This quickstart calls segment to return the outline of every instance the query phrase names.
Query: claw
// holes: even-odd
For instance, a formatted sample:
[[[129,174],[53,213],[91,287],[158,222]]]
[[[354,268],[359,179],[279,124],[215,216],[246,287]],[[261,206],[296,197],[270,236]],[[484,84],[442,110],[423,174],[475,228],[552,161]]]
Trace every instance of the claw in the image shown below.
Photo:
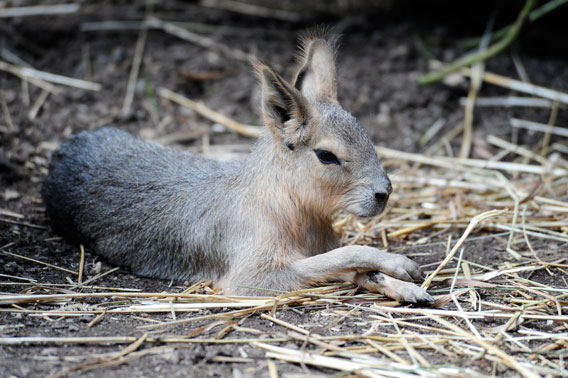
[[[416,270],[411,271],[412,278],[416,281],[420,281],[424,279],[424,275],[422,271],[418,265],[416,263]]]
[[[400,279],[401,279],[408,282],[412,282],[413,280],[412,276],[408,273],[409,272],[404,271],[400,274]]]

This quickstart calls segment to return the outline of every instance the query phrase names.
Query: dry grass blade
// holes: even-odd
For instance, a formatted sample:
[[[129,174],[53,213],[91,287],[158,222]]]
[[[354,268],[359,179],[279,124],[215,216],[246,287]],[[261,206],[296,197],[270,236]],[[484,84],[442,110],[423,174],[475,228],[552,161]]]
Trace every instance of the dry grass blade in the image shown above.
[[[520,97],[510,96],[508,97],[477,97],[475,103],[475,107],[523,107],[546,108],[550,108],[553,106],[553,102],[551,100],[538,98],[526,97]],[[460,98],[460,105],[464,106],[467,102],[467,98]]]
[[[145,22],[147,26],[154,28],[159,28],[165,32],[192,43],[210,50],[217,51],[225,55],[234,59],[247,62],[250,60],[251,56],[247,53],[238,49],[229,47],[208,37],[202,36],[169,22],[165,22],[156,18],[150,18]]]
[[[64,76],[42,71],[29,67],[21,67],[13,65],[0,61],[0,70],[8,71],[25,79],[29,79],[32,83],[36,84],[39,80],[67,86],[82,89],[96,91],[100,91],[102,87],[101,84],[83,80]],[[47,86],[44,89],[54,93],[54,88]]]
[[[61,89],[46,81],[36,76],[30,75],[25,72],[22,67],[10,64],[0,60],[0,70],[3,71],[8,72],[22,79],[23,80],[28,81],[38,87],[50,93],[57,94],[61,92]]]
[[[121,363],[121,358],[133,352],[141,346],[146,340],[149,335],[145,334],[121,351],[109,357],[104,358],[100,358],[78,365],[68,369],[65,369],[49,377],[52,378],[56,378],[63,377],[67,375],[72,372],[80,371],[84,371],[96,369],[101,367],[105,367],[114,365],[114,361]]]
[[[287,21],[296,22],[301,19],[301,15],[297,13],[279,9],[270,8],[244,2],[232,0],[201,0],[200,3],[203,6],[221,9],[225,9],[230,11],[259,17],[270,18]]]
[[[517,145],[504,140],[493,135],[488,135],[487,138],[488,143],[504,149],[511,152],[516,153],[522,156],[535,161],[543,165],[550,163],[546,158],[535,153],[526,148]]]
[[[83,246],[84,245],[80,245],[80,262],[79,267],[77,283],[79,287],[80,286],[82,285],[82,280],[84,267],[85,259],[85,250]]]
[[[11,117],[9,109],[5,99],[4,92],[5,91],[0,90],[0,107],[1,107],[4,119],[8,127],[8,129],[12,131],[16,129],[12,121],[12,117]]]
[[[0,345],[36,345],[69,344],[99,344],[103,345],[114,344],[126,344],[135,342],[138,338],[131,336],[102,336],[98,337],[0,337]],[[271,338],[263,338],[253,339],[249,338],[235,339],[190,338],[183,336],[178,337],[173,337],[153,338],[147,337],[144,341],[150,343],[192,344],[248,344],[258,342],[262,342],[266,343],[271,342],[275,343],[286,342],[293,339],[289,337]]]
[[[539,374],[524,366],[511,356],[495,346],[484,340],[468,333],[461,328],[441,318],[426,311],[421,311],[424,315],[436,321],[442,325],[460,334],[483,347],[483,348],[492,352],[502,359],[504,364],[518,371],[523,377],[530,378],[537,378],[541,376]]]
[[[493,319],[509,319],[517,315],[512,311],[517,308],[511,308],[511,311],[507,312],[495,312],[487,311],[479,312],[481,311],[467,313],[467,316],[471,319],[482,319],[486,318]],[[404,308],[373,305],[372,309],[386,313],[410,314],[414,315],[421,314],[425,310],[418,308]],[[535,315],[524,313],[521,318],[535,320],[545,320],[562,323],[568,321],[568,315],[551,315],[539,314]],[[427,312],[432,315],[463,318],[464,312],[460,311],[431,309]]]
[[[227,117],[226,116],[211,109],[202,104],[189,99],[165,88],[159,88],[157,92],[160,96],[168,99],[195,111],[204,117],[213,121],[219,123],[236,132],[242,135],[250,137],[259,137],[262,131],[262,128],[255,126],[245,125]]]
[[[465,159],[469,157],[472,145],[473,125],[473,112],[476,99],[482,83],[481,76],[482,78],[485,67],[483,61],[480,61],[473,64],[471,69],[472,73],[470,88],[465,105],[464,126],[463,136],[459,154],[459,158]],[[490,39],[493,22],[490,20],[479,46],[479,53],[482,54],[486,52]]]
[[[472,218],[468,226],[458,241],[446,257],[440,264],[433,273],[429,275],[422,285],[423,288],[427,289],[437,275],[453,258],[458,249],[462,246],[466,239],[476,226],[482,222],[486,220],[503,214],[506,210],[491,210],[476,216]]]
[[[490,72],[485,72],[483,76],[483,81],[519,92],[526,93],[533,96],[537,96],[554,101],[557,101],[564,104],[568,104],[568,94],[540,86],[517,80]],[[471,70],[464,68],[460,72],[467,76],[472,76]]]
[[[78,275],[78,273],[74,271],[61,267],[35,259],[9,252],[8,251],[0,250],[0,253],[14,257],[15,257],[29,261],[39,264],[43,265],[59,270],[75,275]],[[1,299],[0,302],[1,304]]]
[[[78,11],[81,5],[74,3],[70,4],[64,4],[42,5],[34,6],[18,7],[6,8],[0,9],[0,18],[15,17],[40,16],[74,13]]]
[[[568,137],[568,129],[536,122],[512,118],[510,121],[512,127],[517,128],[522,128],[526,129],[545,133],[549,133],[565,137]]]
[[[556,168],[549,170],[545,167],[525,164],[476,159],[464,159],[445,157],[431,157],[419,154],[405,152],[392,149],[382,146],[376,148],[378,155],[386,158],[407,160],[448,169],[463,169],[463,167],[467,167],[485,169],[502,170],[510,172],[522,172],[538,174],[546,174],[550,173],[554,176],[564,176],[568,175],[568,169]]]
[[[272,378],[278,378],[278,373],[276,365],[273,361],[269,360],[267,360],[267,364],[269,371],[269,377]]]
[[[40,94],[32,106],[28,113],[28,119],[30,120],[34,120],[39,112],[41,108],[47,99],[49,93],[50,92],[44,89],[40,92]]]
[[[142,29],[139,34],[138,39],[136,43],[134,56],[132,64],[130,73],[127,84],[127,88],[121,112],[123,116],[127,116],[130,112],[130,110],[134,96],[136,82],[142,60],[144,49],[146,42],[148,32],[146,29]]]

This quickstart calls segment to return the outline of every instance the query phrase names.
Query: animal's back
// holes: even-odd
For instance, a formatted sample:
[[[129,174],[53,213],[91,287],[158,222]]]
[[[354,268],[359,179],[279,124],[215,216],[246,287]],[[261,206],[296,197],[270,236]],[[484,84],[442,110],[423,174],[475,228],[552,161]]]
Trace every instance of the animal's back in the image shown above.
[[[218,253],[210,241],[210,230],[204,229],[194,220],[218,213],[212,210],[217,205],[211,193],[223,189],[211,184],[217,176],[229,175],[238,168],[238,164],[223,164],[144,141],[127,133],[114,128],[103,128],[98,130],[81,132],[63,144],[53,155],[49,171],[42,192],[48,215],[57,231],[76,240],[92,244],[98,252],[112,262],[129,267],[136,273],[148,276],[196,280],[201,277],[221,274],[225,267],[226,258]],[[216,264],[207,263],[215,258]]]

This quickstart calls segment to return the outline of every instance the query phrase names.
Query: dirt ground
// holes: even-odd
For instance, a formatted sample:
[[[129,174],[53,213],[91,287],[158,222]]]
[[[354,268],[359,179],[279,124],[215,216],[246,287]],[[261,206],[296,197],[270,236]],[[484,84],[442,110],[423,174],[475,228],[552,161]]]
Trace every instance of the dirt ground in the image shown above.
[[[4,253],[8,252],[76,271],[79,266],[79,248],[58,237],[50,230],[39,193],[51,153],[57,145],[78,131],[112,124],[148,139],[152,139],[199,151],[203,145],[249,146],[254,140],[239,136],[155,94],[161,86],[184,95],[245,124],[258,124],[258,89],[249,64],[157,30],[149,30],[130,114],[120,115],[138,34],[137,30],[83,31],[92,22],[107,20],[141,20],[148,11],[141,0],[129,5],[124,2],[83,2],[78,14],[0,19],[0,47],[17,55],[21,60],[39,70],[100,83],[103,90],[93,91],[65,87],[60,94],[50,94],[33,120],[28,113],[42,91],[33,85],[25,87],[17,77],[0,71],[0,89],[14,127],[0,119],[0,293],[59,293],[67,289],[42,284],[67,284],[75,277],[66,272]],[[466,22],[444,17],[430,7],[415,9],[414,2],[404,1],[393,9],[378,0],[364,10],[359,2],[333,2],[335,7],[300,12],[301,18],[293,22],[248,15],[202,6],[198,3],[177,1],[151,7],[152,15],[164,20],[213,24],[207,34],[217,42],[265,57],[288,79],[292,73],[297,33],[312,24],[333,23],[343,35],[338,60],[339,101],[359,119],[377,144],[405,151],[422,152],[418,140],[439,118],[445,121],[442,134],[464,119],[459,99],[466,96],[470,83],[466,80],[449,85],[418,86],[417,78],[428,71],[428,54],[447,62],[467,50],[457,47],[462,38],[481,35],[494,9],[486,3],[479,8],[460,11],[471,14]],[[187,345],[163,345],[162,349],[119,366],[67,374],[71,376],[151,377],[167,376],[222,377],[269,376],[265,353],[249,345]],[[553,14],[548,21],[528,25],[513,49],[487,62],[487,70],[515,78],[519,77],[512,56],[518,57],[532,82],[561,91],[568,92],[567,50],[558,41],[568,30]],[[140,327],[149,323],[140,316],[119,314],[104,317],[95,327],[86,327],[93,318],[73,317],[59,319],[15,313],[4,307],[0,313],[0,336],[91,336],[142,335]],[[34,377],[51,375],[85,360],[86,356],[97,356],[122,350],[123,345],[63,345],[0,346],[0,376]],[[331,326],[323,334],[345,333],[371,326],[363,308],[344,317],[331,306],[281,310],[279,314],[285,321],[310,328]],[[509,139],[513,132],[509,125],[510,116],[547,123],[550,109],[512,108],[480,108],[475,111],[474,157],[483,157],[482,137],[489,133]],[[132,288],[148,292],[181,292],[185,283],[141,278],[121,269],[96,281],[100,287]],[[466,243],[478,252],[473,259],[487,265],[509,259],[504,252],[507,234]],[[407,248],[404,240],[391,242],[391,247],[426,265],[442,259],[445,252],[444,237],[425,247]],[[293,376],[332,376],[336,371],[277,362],[278,373]],[[567,243],[542,241],[533,246],[542,258],[563,256],[568,250]],[[86,249],[85,279],[114,268]],[[256,314],[246,318],[240,326],[276,333],[283,332]],[[186,335],[209,323],[199,321],[152,333]],[[566,288],[564,278],[537,272],[532,279]],[[494,370],[494,366],[477,366],[475,361],[464,361],[464,366],[474,366],[479,373],[515,375],[510,372]],[[501,26],[512,20],[518,9],[508,12],[499,7],[495,25]],[[535,145],[542,135],[520,130],[519,141]],[[506,90],[485,85],[483,96],[503,96],[510,93]],[[568,112],[560,109],[556,125],[568,125]],[[281,6],[290,10],[301,9],[295,2],[281,2]],[[202,332],[203,337],[215,336],[220,326]],[[169,314],[151,314],[151,319],[168,320]],[[221,357],[243,358],[244,362],[224,361]],[[17,1],[0,1],[0,6],[13,6]],[[536,323],[543,331],[550,327],[547,322]],[[455,154],[459,149],[459,138],[452,145]],[[231,338],[245,337],[235,330]],[[93,299],[91,305],[100,305],[104,302]],[[302,343],[288,342],[283,345],[298,346]]]

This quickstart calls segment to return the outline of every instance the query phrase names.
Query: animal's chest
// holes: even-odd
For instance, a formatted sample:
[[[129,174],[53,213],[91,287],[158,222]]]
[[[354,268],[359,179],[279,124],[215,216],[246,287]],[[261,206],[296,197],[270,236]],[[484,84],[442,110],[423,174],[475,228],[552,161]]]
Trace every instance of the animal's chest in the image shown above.
[[[339,243],[338,237],[332,229],[327,230],[317,229],[312,229],[307,231],[302,241],[300,241],[300,247],[299,249],[303,255],[307,257],[316,255],[327,252],[338,247]]]

